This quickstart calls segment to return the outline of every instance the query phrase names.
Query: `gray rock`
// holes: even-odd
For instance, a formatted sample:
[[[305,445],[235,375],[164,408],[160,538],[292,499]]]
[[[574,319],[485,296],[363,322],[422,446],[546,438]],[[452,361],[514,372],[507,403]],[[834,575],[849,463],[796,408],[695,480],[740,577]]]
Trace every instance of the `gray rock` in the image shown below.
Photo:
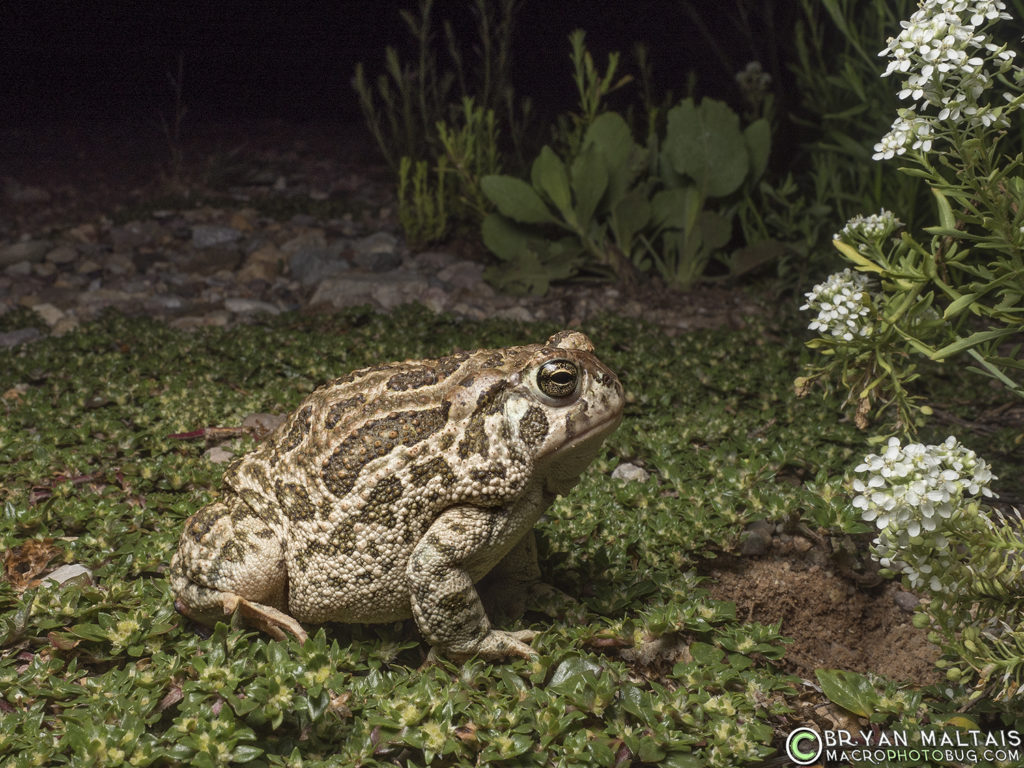
[[[155,295],[146,298],[145,302],[148,308],[159,311],[174,310],[181,309],[185,303],[181,297],[176,295]]]
[[[439,314],[445,312],[449,308],[451,301],[449,294],[441,286],[429,285],[425,290],[418,295],[417,300],[425,307],[434,312]]]
[[[288,260],[289,270],[292,277],[304,286],[311,286],[329,277],[337,276],[350,268],[349,262],[341,256],[348,246],[347,240],[336,240],[329,245],[315,246],[302,246],[292,251]]]
[[[253,299],[243,298],[228,298],[224,300],[224,305],[227,310],[234,313],[239,314],[263,312],[276,315],[280,313],[280,308],[275,305],[268,302]]]
[[[770,550],[775,527],[773,523],[763,520],[751,522],[747,527],[741,546],[741,555],[751,557],[764,555]]]
[[[309,302],[311,306],[326,305],[341,308],[371,303],[386,309],[414,301],[427,290],[428,286],[423,277],[399,271],[385,273],[354,273],[326,279],[319,284]]]
[[[356,266],[363,269],[378,273],[387,272],[397,269],[402,265],[402,258],[400,254],[394,251],[374,251],[372,252],[357,252],[353,257],[353,261]]]
[[[196,273],[202,275],[211,275],[221,270],[236,270],[244,258],[238,247],[225,243],[204,247],[201,252],[182,253],[179,264],[181,270],[187,273]]]
[[[291,254],[295,253],[304,248],[327,248],[327,242],[322,229],[314,228],[302,232],[291,238],[280,245],[280,250],[286,253]]]
[[[26,261],[31,263],[41,261],[54,246],[50,241],[42,240],[23,240],[4,246],[0,246],[0,266]]]
[[[915,594],[906,591],[900,590],[895,592],[893,597],[894,601],[899,608],[905,612],[909,613],[913,613],[921,600]]]
[[[361,254],[384,253],[396,250],[398,243],[398,238],[394,235],[385,231],[381,231],[357,240],[353,245],[354,249],[357,254]]]
[[[484,265],[480,263],[466,260],[461,260],[448,265],[437,273],[437,278],[457,289],[477,289],[483,282]]]
[[[204,456],[213,463],[218,464],[223,464],[231,461],[234,457],[234,453],[220,446],[215,446],[204,452]]]
[[[60,585],[68,584],[70,582],[74,582],[85,586],[93,583],[93,576],[91,570],[80,564],[66,564],[57,568],[42,578],[42,582],[52,581]]]
[[[617,465],[612,473],[612,478],[618,480],[629,482],[646,482],[650,476],[648,472],[641,467],[631,463],[625,463]]]
[[[418,301],[428,287],[427,282],[418,276],[400,272],[382,273],[394,276],[390,279],[380,282],[372,291],[373,300],[384,309],[389,310],[401,305]]]
[[[65,317],[65,312],[52,304],[47,302],[43,302],[33,306],[32,310],[41,317],[46,324],[52,329],[57,323]]]
[[[24,260],[7,265],[4,269],[4,273],[13,277],[24,277],[32,274],[34,263]]]
[[[235,242],[242,237],[242,232],[236,228],[227,226],[201,224],[192,227],[192,243],[196,248],[203,249],[218,245],[222,245]]]
[[[531,311],[524,306],[518,305],[506,307],[496,311],[493,316],[502,319],[523,322],[532,322],[537,319]]]
[[[459,260],[454,254],[442,251],[427,251],[416,254],[413,258],[416,267],[426,272],[437,272]]]
[[[69,245],[60,245],[48,252],[44,259],[48,262],[57,265],[67,264],[76,260],[79,255],[78,251],[73,247]]]
[[[8,348],[35,341],[42,337],[42,333],[38,329],[34,328],[25,328],[7,332],[0,333],[0,348]]]
[[[134,221],[129,222],[123,226],[112,228],[109,232],[114,252],[129,252],[141,246],[150,244],[157,241],[163,233],[163,227],[156,221],[149,220],[144,222]],[[196,226],[192,233],[194,243],[200,226]]]

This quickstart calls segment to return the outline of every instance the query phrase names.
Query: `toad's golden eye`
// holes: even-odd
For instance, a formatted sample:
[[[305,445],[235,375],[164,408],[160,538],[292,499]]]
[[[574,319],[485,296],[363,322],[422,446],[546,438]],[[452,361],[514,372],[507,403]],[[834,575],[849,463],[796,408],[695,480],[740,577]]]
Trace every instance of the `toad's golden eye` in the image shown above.
[[[553,398],[560,399],[572,396],[576,391],[579,380],[579,371],[576,365],[571,361],[562,359],[549,360],[541,366],[537,374],[537,386],[543,394]]]

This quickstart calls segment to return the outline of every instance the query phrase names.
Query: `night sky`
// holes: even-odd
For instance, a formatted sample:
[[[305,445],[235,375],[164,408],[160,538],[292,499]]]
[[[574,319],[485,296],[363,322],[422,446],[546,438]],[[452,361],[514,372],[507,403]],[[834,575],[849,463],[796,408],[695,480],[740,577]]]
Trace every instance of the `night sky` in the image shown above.
[[[0,0],[0,126],[98,119],[146,120],[170,110],[174,96],[167,77],[176,71],[179,54],[184,58],[184,99],[192,121],[275,117],[293,121],[361,119],[350,82],[355,64],[362,60],[371,76],[382,71],[384,46],[393,43],[408,52],[410,39],[397,10],[416,7],[416,2],[258,2],[132,2],[73,0]],[[525,0],[516,33],[514,81],[518,92],[561,109],[573,105],[574,93],[570,75],[567,34],[577,26],[588,31],[588,44],[603,67],[607,51],[620,50],[628,63],[633,42],[645,41],[651,53],[659,86],[682,94],[688,71],[696,71],[702,92],[729,98],[732,77],[695,30],[684,0],[605,2],[598,0]],[[730,39],[735,29],[727,14],[744,0],[723,3],[689,0],[738,67],[759,54],[740,39]],[[437,0],[434,17],[451,19],[471,44],[473,23],[466,0]]]

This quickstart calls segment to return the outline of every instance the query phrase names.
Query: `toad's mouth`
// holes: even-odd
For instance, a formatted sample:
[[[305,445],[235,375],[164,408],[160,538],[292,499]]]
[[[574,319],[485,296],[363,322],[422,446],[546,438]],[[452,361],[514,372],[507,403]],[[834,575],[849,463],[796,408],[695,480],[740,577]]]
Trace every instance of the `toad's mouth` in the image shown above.
[[[598,448],[602,441],[619,426],[622,420],[622,412],[619,411],[602,420],[594,422],[588,425],[581,431],[574,433],[571,438],[551,452],[550,456],[555,457],[570,453],[575,453],[592,442],[594,450]]]

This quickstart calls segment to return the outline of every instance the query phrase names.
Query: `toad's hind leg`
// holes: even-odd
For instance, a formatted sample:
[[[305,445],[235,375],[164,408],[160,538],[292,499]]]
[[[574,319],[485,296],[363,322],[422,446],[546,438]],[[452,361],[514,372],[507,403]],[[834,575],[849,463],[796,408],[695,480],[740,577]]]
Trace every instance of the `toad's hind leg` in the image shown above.
[[[283,532],[278,522],[263,515],[257,515],[237,496],[230,495],[199,511],[187,521],[170,569],[170,583],[176,597],[175,606],[181,613],[203,624],[212,625],[237,611],[244,621],[279,639],[287,632],[304,641],[306,634],[296,620],[285,613],[288,585]]]

